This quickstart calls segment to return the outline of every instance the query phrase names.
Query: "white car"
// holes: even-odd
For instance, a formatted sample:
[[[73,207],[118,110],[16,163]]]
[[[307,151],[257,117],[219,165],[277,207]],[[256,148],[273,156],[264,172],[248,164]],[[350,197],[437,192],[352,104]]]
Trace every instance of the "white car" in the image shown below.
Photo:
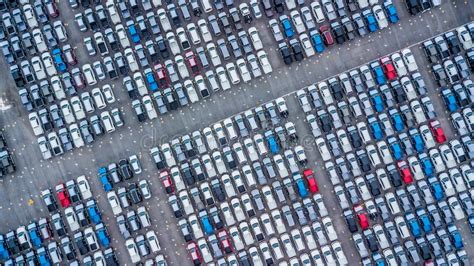
[[[341,265],[348,265],[348,261],[343,250],[341,245],[339,241],[336,241],[332,243],[331,246],[336,256],[337,262]]]
[[[236,67],[234,63],[231,62],[225,65],[226,69],[228,75],[230,79],[230,82],[235,85],[236,84],[240,83],[240,81],[241,81],[236,69]]]
[[[85,118],[86,116],[84,110],[84,106],[83,108],[82,102],[78,96],[75,96],[71,98],[71,105],[74,112],[75,116],[77,120],[81,120]]]
[[[82,71],[86,80],[87,84],[91,86],[97,84],[97,80],[95,76],[94,72],[90,64],[86,64],[82,67]]]
[[[178,54],[175,58],[175,62],[177,67],[178,72],[181,78],[184,79],[189,78],[189,72],[187,67],[184,61],[184,60],[183,56],[179,55]]]
[[[186,25],[186,28],[188,32],[190,37],[191,37],[191,42],[195,45],[201,43],[201,39],[198,32],[195,24],[193,23],[188,23],[190,24]]]
[[[48,49],[48,47],[45,41],[42,33],[40,29],[38,28],[34,28],[36,29],[33,29],[32,33],[34,40],[34,42],[38,51],[38,52],[42,53],[47,51]]]
[[[212,63],[214,67],[217,67],[221,65],[221,60],[216,48],[215,44],[211,42],[212,43],[208,43],[206,49],[208,53]],[[217,72],[217,69],[216,70]]]
[[[324,138],[321,137],[316,139],[316,144],[324,162],[329,161],[331,158],[331,154],[326,143],[325,142]]]
[[[130,41],[128,37],[125,29],[123,25],[122,24],[118,24],[115,28],[115,32],[116,32],[121,45],[123,49],[129,48],[130,46]]]
[[[281,235],[280,238],[287,254],[289,257],[293,257],[296,256],[296,252],[294,247],[288,234],[289,233],[285,233]]]
[[[212,41],[212,36],[207,25],[207,23],[205,19],[201,19],[197,21],[197,22],[202,38],[206,44]]]
[[[186,80],[184,83],[184,87],[191,103],[194,103],[199,101],[199,97],[194,86],[193,82],[190,80]]]
[[[175,157],[174,156],[171,150],[171,148],[169,144],[167,143],[165,143],[161,145],[161,150],[164,156],[168,167],[172,167],[176,165]]]
[[[64,119],[67,124],[71,124],[75,122],[76,120],[73,113],[71,106],[68,100],[64,100],[60,102],[60,106],[62,114]]]
[[[118,12],[117,11],[116,7],[113,0],[107,0],[106,4],[105,4],[111,20],[114,25],[119,24],[121,21],[121,19]]]
[[[156,110],[154,106],[151,98],[149,95],[145,95],[142,99],[142,102],[144,106],[148,116],[150,120],[154,119],[158,117]]]
[[[374,14],[380,29],[383,29],[388,27],[388,21],[384,11],[381,6],[377,4],[378,5],[373,6],[373,12]]]
[[[249,82],[251,79],[251,75],[247,67],[247,65],[245,61],[245,59],[241,58],[239,59],[237,59],[236,63],[239,70],[240,75],[242,76],[242,80],[245,82]]]
[[[409,72],[413,72],[418,70],[418,66],[417,65],[414,57],[410,49],[408,48],[403,50],[402,51],[402,56],[406,66],[407,66]]]
[[[197,243],[201,253],[203,259],[206,264],[208,264],[213,261],[213,257],[210,251],[207,243],[205,239],[199,239]]]
[[[188,221],[189,223],[193,232],[195,238],[198,239],[202,237],[203,237],[203,232],[198,221],[198,219],[196,215],[194,214],[190,215],[189,214]]]
[[[146,236],[146,239],[151,250],[151,252],[155,253],[161,250],[161,245],[160,247],[159,241],[154,231],[148,231],[145,236]]]
[[[115,102],[115,96],[111,86],[108,84],[107,84],[102,87],[102,91],[106,101],[110,104]]]
[[[51,77],[58,74],[52,58],[50,53],[48,52],[44,52],[41,56],[42,61],[45,68],[46,73]]]
[[[29,121],[32,128],[35,136],[38,136],[43,134],[44,132],[43,128],[40,122],[37,112],[31,112],[29,115]]]
[[[94,100],[95,104],[95,105],[98,109],[102,109],[106,107],[106,105],[102,91],[101,92],[100,88],[95,88],[90,92],[92,92],[92,96]]]
[[[281,247],[280,243],[277,237],[274,237],[269,240],[269,243],[271,247],[276,260],[278,261],[279,260],[283,259],[284,255],[284,254]],[[321,264],[316,264],[319,265],[323,265]]]
[[[403,60],[399,53],[395,53],[391,55],[391,59],[397,72],[398,76],[405,76],[408,72]]]
[[[112,209],[114,215],[116,216],[122,213],[122,208],[119,201],[116,193],[114,192],[116,191],[111,191],[107,193],[107,198],[110,205]]]
[[[219,82],[220,82],[220,86],[224,91],[230,89],[231,87],[229,80],[228,81],[227,75],[225,69],[221,66],[216,68],[216,72]],[[234,66],[234,70],[235,72],[235,68]]]
[[[223,174],[227,172],[227,170],[220,151],[215,151],[212,155],[212,159],[213,159],[217,169],[217,172],[222,175]]]
[[[34,72],[34,76],[35,75],[37,80],[41,80],[46,78],[46,73],[44,69],[43,63],[41,60],[39,56],[36,56],[31,58],[31,64],[33,68]]]
[[[474,47],[471,35],[472,33],[471,31],[471,33],[467,30],[465,26],[462,26],[458,28],[457,27],[456,31],[459,39],[463,47],[466,51]],[[468,28],[470,26],[469,24]]]
[[[57,100],[61,100],[67,97],[66,96],[66,95],[62,85],[61,78],[58,76],[56,75],[52,77],[50,81],[51,81],[51,86],[53,90],[53,92]]]
[[[448,198],[448,203],[453,213],[456,220],[463,220],[465,217],[463,210],[457,198],[458,197],[452,197]]]
[[[126,240],[125,245],[130,256],[132,263],[138,263],[141,259],[135,242],[133,238],[130,238]]]
[[[75,147],[78,148],[84,146],[85,144],[78,126],[76,123],[69,125],[69,131],[73,142]]]
[[[272,67],[268,59],[268,57],[265,51],[261,50],[262,51],[257,52],[257,56],[259,60],[259,61],[264,73],[267,74],[271,73],[272,71]]]
[[[68,223],[69,227],[72,232],[79,230],[80,226],[75,213],[73,207],[67,207],[64,212],[65,214],[66,220]]]
[[[110,115],[109,111],[105,111],[101,113],[100,116],[102,123],[104,126],[106,132],[109,133],[115,131],[115,126]]]
[[[168,31],[172,30],[172,28],[169,19],[167,15],[167,12],[162,8],[161,8],[157,10],[157,15],[158,15],[161,26],[164,32],[168,32]]]
[[[128,66],[131,72],[135,72],[139,70],[139,67],[136,58],[132,49],[130,48],[128,48],[124,50],[124,55],[128,63]]]
[[[142,74],[139,72],[135,72],[133,76],[133,79],[136,85],[136,87],[141,97],[147,94],[148,92],[147,88],[144,81]]]
[[[324,13],[319,2],[320,1],[313,1],[310,6],[317,23],[321,23],[325,21],[325,18]]]
[[[229,230],[229,233],[232,239],[233,244],[234,242],[234,247],[236,251],[242,250],[246,247],[245,246],[240,235],[239,230],[236,226],[232,226]]]
[[[298,34],[301,34],[305,32],[306,30],[306,28],[301,17],[301,14],[296,10],[295,10],[290,13],[290,14],[292,22]]]
[[[23,13],[29,28],[31,28],[32,29],[37,27],[38,26],[38,22],[36,18],[36,16],[31,5],[32,4],[25,4],[23,7]]]
[[[305,33],[303,34],[301,34],[299,38],[300,40],[300,42],[307,57],[311,57],[311,56],[315,55],[315,51],[309,38],[307,34]]]
[[[254,27],[252,27],[248,29],[248,32],[253,45],[256,51],[263,49],[263,45],[259,35],[258,30]]]
[[[169,32],[166,34],[166,38],[168,42],[171,53],[175,56],[181,53],[181,49],[176,38],[175,34],[173,32]]]
[[[247,60],[250,66],[251,71],[254,77],[257,78],[261,76],[262,76],[262,71],[259,64],[258,60],[255,55],[251,54],[249,56],[248,54]]]
[[[142,168],[139,160],[137,156],[138,155],[131,155],[129,158],[129,162],[131,166],[131,167],[135,174],[140,174],[142,172]]]

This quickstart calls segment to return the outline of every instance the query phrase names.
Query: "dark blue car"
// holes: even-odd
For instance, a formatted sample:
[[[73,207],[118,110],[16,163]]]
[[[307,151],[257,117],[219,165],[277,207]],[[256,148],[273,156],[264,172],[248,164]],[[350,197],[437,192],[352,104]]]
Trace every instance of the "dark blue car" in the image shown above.
[[[399,113],[395,111],[396,112],[390,112],[391,118],[392,123],[394,127],[397,132],[402,132],[404,129],[404,123],[402,117]]]
[[[424,150],[425,146],[423,140],[421,136],[418,132],[417,132],[412,135],[411,136],[412,142],[415,148],[418,153],[422,153]],[[410,134],[412,133],[411,131]]]
[[[421,230],[418,222],[414,215],[412,213],[408,213],[406,216],[409,227],[413,237],[417,238],[417,237],[421,236]]]
[[[449,230],[451,240],[455,248],[458,250],[462,249],[464,247],[462,238],[460,233],[456,227],[455,225],[450,225],[448,228],[448,232]]]
[[[61,55],[61,50],[58,48],[57,48],[52,51],[52,56],[57,69],[61,72],[63,73],[67,71],[67,67]]]
[[[129,24],[128,26],[128,30],[131,38],[134,43],[138,43],[140,42],[140,38],[138,33],[134,24]]]
[[[10,256],[8,249],[6,248],[6,244],[3,235],[0,235],[0,260],[6,261],[7,260],[11,257]]]
[[[96,231],[97,237],[101,245],[106,248],[109,247],[110,243],[110,239],[107,232],[105,227],[103,223],[101,223],[96,226]]]

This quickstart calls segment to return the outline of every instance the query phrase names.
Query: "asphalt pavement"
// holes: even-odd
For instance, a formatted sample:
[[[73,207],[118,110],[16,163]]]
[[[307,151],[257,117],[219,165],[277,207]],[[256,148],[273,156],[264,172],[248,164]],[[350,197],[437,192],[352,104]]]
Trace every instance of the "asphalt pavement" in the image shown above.
[[[190,265],[181,235],[176,226],[176,221],[167,203],[167,198],[158,179],[158,173],[148,154],[149,148],[208,125],[225,118],[281,96],[287,95],[301,88],[388,54],[416,44],[430,37],[474,20],[474,1],[451,1],[443,3],[441,7],[414,17],[408,15],[402,1],[396,1],[401,20],[398,24],[365,38],[328,49],[324,53],[288,67],[283,64],[276,49],[277,45],[267,26],[267,19],[258,20],[254,25],[259,28],[261,37],[273,67],[272,74],[250,83],[233,86],[231,90],[215,94],[209,99],[160,117],[150,122],[139,123],[131,107],[131,102],[121,86],[121,79],[112,82],[118,101],[110,107],[119,107],[124,115],[125,126],[114,133],[101,138],[91,146],[79,149],[48,161],[42,159],[25,111],[19,100],[18,94],[4,59],[0,60],[0,94],[3,104],[12,107],[0,112],[0,124],[4,128],[7,141],[14,153],[18,168],[15,174],[0,180],[0,234],[18,226],[49,215],[39,196],[41,190],[84,174],[88,177],[113,240],[112,245],[116,250],[121,262],[128,263],[129,258],[104,193],[96,177],[97,168],[136,153],[140,158],[144,171],[138,178],[149,180],[154,197],[144,203],[148,208],[166,258],[173,265]],[[334,210],[333,220],[341,242],[348,258],[357,256],[341,215],[341,211],[334,195],[330,189],[322,189],[323,198],[328,208]],[[294,97],[290,95],[286,100],[290,111],[290,121],[294,122],[300,135],[310,136],[303,114]],[[79,32],[74,22],[69,19],[69,42],[76,45],[76,51],[80,64],[93,62],[86,53],[82,42],[84,34]],[[312,143],[305,146],[312,168],[319,174],[318,181],[323,188],[332,188],[329,180],[322,169],[322,160]],[[436,88],[421,50],[417,45],[412,49],[425,80],[432,88]],[[434,89],[429,92],[445,129],[451,127],[438,93]],[[74,14],[65,1],[59,1],[63,18],[72,18]],[[462,234],[467,243],[473,243],[471,234],[467,232]],[[473,244],[466,246],[469,255],[474,257]],[[449,140],[453,136],[453,129],[447,131]],[[303,136],[302,140],[311,139]],[[462,225],[463,231],[468,227]]]

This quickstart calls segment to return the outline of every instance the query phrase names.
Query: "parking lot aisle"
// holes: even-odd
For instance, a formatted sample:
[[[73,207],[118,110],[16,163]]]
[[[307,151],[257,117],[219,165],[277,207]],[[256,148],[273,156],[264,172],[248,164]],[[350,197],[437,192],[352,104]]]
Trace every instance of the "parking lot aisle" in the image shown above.
[[[315,144],[315,138],[309,130],[309,127],[305,119],[305,115],[300,106],[297,99],[294,94],[293,94],[285,98],[288,108],[290,114],[288,120],[294,122],[299,138],[299,144],[303,146],[308,160],[308,168],[313,170],[319,187],[319,193],[323,196],[323,200],[329,212],[329,216],[332,220],[334,226],[346,256],[349,261],[360,261],[361,259],[354,247],[350,232],[348,232],[346,223],[342,214],[342,210],[334,193],[334,189],[326,170],[324,168],[324,164],[322,159]]]

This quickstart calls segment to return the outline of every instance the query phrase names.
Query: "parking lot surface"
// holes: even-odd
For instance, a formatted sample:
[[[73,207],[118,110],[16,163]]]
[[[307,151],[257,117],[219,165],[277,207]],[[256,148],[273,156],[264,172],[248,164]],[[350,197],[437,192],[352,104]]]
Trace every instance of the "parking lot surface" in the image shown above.
[[[326,206],[331,210],[330,214],[346,255],[352,264],[352,258],[360,259],[355,249],[337,201],[329,178],[323,169],[324,164],[318,152],[300,107],[293,92],[314,83],[407,47],[411,48],[428,88],[428,94],[433,102],[442,125],[449,141],[456,136],[450,120],[431,74],[429,65],[418,43],[426,39],[474,20],[474,3],[467,1],[455,1],[443,3],[441,7],[413,17],[408,14],[401,0],[395,2],[401,19],[399,23],[362,39],[331,48],[324,53],[286,67],[278,54],[276,44],[264,18],[255,22],[274,71],[260,80],[234,86],[228,91],[218,93],[207,99],[144,123],[139,123],[131,107],[131,102],[122,86],[121,78],[111,82],[118,100],[112,106],[120,108],[125,124],[121,129],[96,141],[93,145],[78,149],[47,161],[42,159],[25,110],[19,101],[16,87],[10,75],[7,64],[1,58],[0,71],[0,96],[4,105],[12,107],[0,113],[0,123],[5,131],[5,135],[16,160],[17,172],[0,180],[0,232],[4,233],[17,226],[49,215],[40,197],[40,191],[47,188],[54,188],[57,184],[82,175],[87,176],[103,214],[103,218],[112,237],[112,244],[120,261],[128,264],[130,260],[104,192],[97,176],[97,168],[137,153],[144,171],[134,181],[145,179],[150,183],[153,198],[143,204],[148,209],[164,255],[171,265],[189,265],[190,263],[181,234],[177,229],[176,222],[168,203],[168,198],[162,187],[158,172],[149,155],[149,149],[233,115],[275,99],[284,95],[290,114],[287,120],[293,122],[300,136],[299,141],[305,148],[309,163],[308,167],[314,170]],[[85,34],[78,31],[75,22],[64,20],[69,31],[69,42],[76,45],[76,55],[81,63],[92,62],[82,43]],[[459,223],[466,249],[471,261],[474,261],[473,238],[466,224]],[[61,18],[74,17],[74,12],[65,1],[60,1]]]

